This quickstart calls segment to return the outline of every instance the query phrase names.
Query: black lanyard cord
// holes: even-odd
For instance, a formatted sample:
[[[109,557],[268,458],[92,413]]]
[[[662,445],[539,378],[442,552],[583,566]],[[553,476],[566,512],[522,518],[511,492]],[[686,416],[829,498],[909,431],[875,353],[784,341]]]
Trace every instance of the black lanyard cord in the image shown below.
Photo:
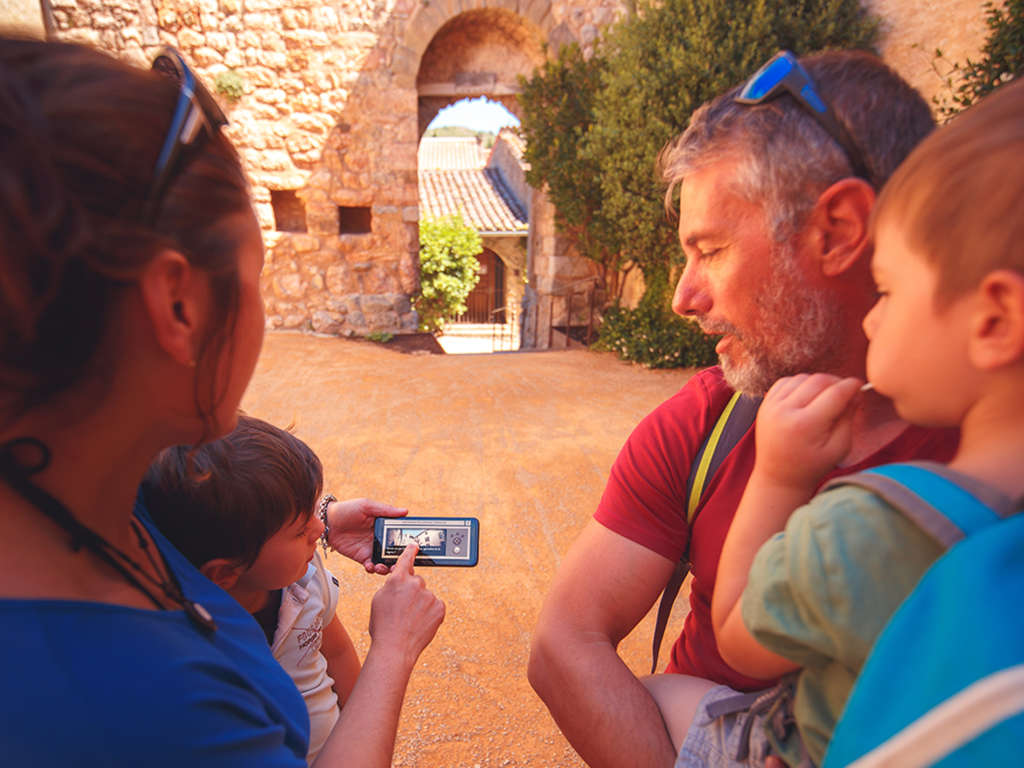
[[[135,560],[78,520],[62,502],[32,482],[30,478],[48,467],[51,459],[50,449],[43,443],[34,437],[18,437],[0,445],[0,476],[19,495],[69,533],[71,550],[76,553],[84,547],[119,573],[123,578],[144,595],[161,611],[166,608],[135,574],[137,573],[157,587],[169,600],[182,606],[191,619],[204,629],[212,632],[217,627],[209,613],[201,606],[187,599],[165,559],[162,570],[158,565],[138,525],[132,519],[131,524],[140,545],[156,573],[165,572],[167,576],[159,579],[145,571]],[[21,461],[19,457],[30,456],[34,452],[34,461]]]

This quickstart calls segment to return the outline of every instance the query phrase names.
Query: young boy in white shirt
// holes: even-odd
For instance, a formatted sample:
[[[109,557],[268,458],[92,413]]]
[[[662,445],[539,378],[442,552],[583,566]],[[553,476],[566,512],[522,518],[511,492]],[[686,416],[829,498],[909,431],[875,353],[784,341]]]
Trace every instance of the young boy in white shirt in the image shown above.
[[[259,419],[240,414],[236,429],[224,438],[193,449],[183,446],[167,449],[153,462],[143,482],[143,492],[153,520],[169,540],[206,576],[234,597],[261,624],[275,658],[294,680],[304,698],[310,717],[310,744],[307,760],[311,765],[334,726],[362,668],[353,642],[335,614],[339,592],[337,579],[325,567],[316,549],[325,531],[324,519],[329,504],[341,505],[349,513],[365,517],[369,526],[374,515],[404,515],[404,510],[364,500],[337,502],[332,495],[322,497],[322,463],[308,446],[292,434]],[[367,570],[375,570],[365,552],[358,557]]]

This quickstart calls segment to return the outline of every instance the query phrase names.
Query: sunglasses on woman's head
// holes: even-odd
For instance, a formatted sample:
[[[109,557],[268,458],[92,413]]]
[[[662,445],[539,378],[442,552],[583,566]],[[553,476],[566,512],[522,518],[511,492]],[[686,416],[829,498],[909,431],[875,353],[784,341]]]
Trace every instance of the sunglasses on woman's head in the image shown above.
[[[152,224],[158,214],[164,193],[175,171],[183,148],[193,145],[204,130],[211,135],[229,122],[214,98],[195,76],[179,53],[171,47],[165,47],[157,53],[151,68],[179,84],[179,96],[169,129],[159,154],[146,200],[144,217],[146,222]]]

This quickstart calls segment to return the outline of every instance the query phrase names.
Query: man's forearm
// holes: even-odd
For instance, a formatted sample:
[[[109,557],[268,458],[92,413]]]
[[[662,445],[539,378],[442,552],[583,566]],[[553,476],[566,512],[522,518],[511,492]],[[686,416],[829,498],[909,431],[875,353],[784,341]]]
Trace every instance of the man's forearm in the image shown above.
[[[553,650],[540,638],[535,640],[530,660],[529,677],[531,684],[547,706],[562,732],[573,747],[591,768],[627,768],[631,766],[672,766],[675,759],[674,750],[659,710],[649,693],[621,660],[610,643],[603,641],[566,643]]]

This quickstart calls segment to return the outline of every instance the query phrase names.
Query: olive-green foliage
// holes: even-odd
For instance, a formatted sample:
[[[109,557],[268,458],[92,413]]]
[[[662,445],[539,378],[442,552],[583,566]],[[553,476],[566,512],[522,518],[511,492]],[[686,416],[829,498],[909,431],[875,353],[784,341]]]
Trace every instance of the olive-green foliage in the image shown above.
[[[935,97],[940,112],[946,119],[975,103],[1002,83],[1024,73],[1024,0],[1008,0],[997,5],[990,0],[984,4],[988,35],[978,60],[967,59],[964,64],[952,64],[944,78],[949,93]],[[936,60],[944,61],[942,50],[936,49]]]
[[[217,75],[215,79],[214,86],[217,93],[218,93],[231,103],[236,103],[241,99],[244,93],[244,81],[241,75],[235,70],[226,70]]]
[[[616,352],[622,359],[636,362],[651,368],[700,367],[714,364],[717,360],[715,348],[718,338],[705,335],[694,320],[682,318],[674,313],[663,298],[670,284],[671,271],[667,270],[656,276],[638,307],[633,311],[615,305],[606,311],[595,347]]]
[[[414,302],[419,316],[421,330],[435,332],[441,330],[445,318],[465,312],[465,299],[478,281],[480,265],[475,256],[483,250],[480,235],[462,219],[460,214],[436,218],[424,217],[419,223],[421,292]]]
[[[673,223],[664,213],[664,185],[654,172],[657,155],[668,141],[684,129],[694,108],[747,77],[781,48],[801,54],[827,48],[871,48],[877,33],[877,23],[863,11],[859,0],[796,0],[784,3],[765,0],[650,0],[638,3],[637,11],[606,31],[593,58],[585,61],[577,47],[563,49],[522,86],[523,129],[533,185],[546,184],[565,230],[576,236],[583,254],[604,266],[607,283],[624,263],[639,264],[648,290],[635,322],[626,320],[628,310],[614,309],[605,318],[623,332],[646,333],[648,343],[654,336],[642,330],[664,321],[669,329],[678,327],[668,309],[672,273],[682,258]],[[613,303],[619,294],[609,283],[607,293]],[[678,333],[681,344],[689,335],[690,325]]]
[[[556,59],[547,61],[531,79],[519,78],[522,91],[519,98],[524,114],[520,130],[526,142],[524,158],[529,165],[526,176],[528,182],[537,188],[547,184],[550,198],[558,213],[557,223],[560,229],[571,234],[582,254],[611,269],[618,269],[617,229],[609,228],[599,215],[601,206],[601,166],[583,154],[588,132],[593,123],[594,100],[599,92],[605,60],[597,55],[585,60],[579,45],[573,43],[561,48]]]
[[[695,321],[678,316],[670,310],[656,304],[649,304],[633,310],[613,307],[606,312],[595,347],[616,352],[622,359],[639,363],[650,368],[703,367],[716,363],[715,339],[704,334]]]
[[[620,255],[640,264],[649,284],[652,270],[661,273],[680,254],[674,227],[666,218],[663,205],[664,185],[655,172],[656,157],[665,144],[685,128],[694,109],[744,79],[781,48],[800,54],[826,48],[870,47],[877,25],[865,15],[858,0],[799,0],[783,3],[764,0],[664,0],[655,6],[645,4],[639,14],[610,29],[600,53],[606,59],[601,86],[594,100],[593,119],[583,153],[585,161],[600,168],[601,205],[599,215],[603,221],[618,223]]]

